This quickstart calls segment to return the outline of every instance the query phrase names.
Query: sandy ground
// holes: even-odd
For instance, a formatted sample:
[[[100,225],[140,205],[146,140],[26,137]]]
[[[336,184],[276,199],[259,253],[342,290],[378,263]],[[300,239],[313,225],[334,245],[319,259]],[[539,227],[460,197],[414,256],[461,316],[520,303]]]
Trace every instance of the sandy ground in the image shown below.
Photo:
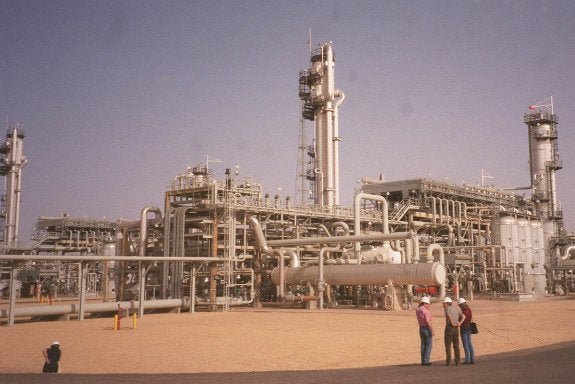
[[[395,312],[370,309],[331,309],[322,311],[290,308],[234,308],[228,312],[204,312],[173,314],[147,314],[138,320],[134,330],[131,320],[122,320],[122,330],[113,331],[113,318],[26,323],[0,327],[0,338],[4,346],[0,350],[0,373],[39,373],[43,363],[41,351],[50,345],[53,340],[59,340],[63,351],[62,366],[64,373],[86,374],[103,373],[165,373],[244,372],[312,370],[390,366],[419,363],[419,335],[414,309]],[[517,301],[475,300],[470,303],[481,333],[472,336],[478,365],[483,357],[494,354],[547,346],[574,341],[573,320],[575,313],[575,297],[537,297],[532,301]],[[436,330],[431,361],[441,364],[445,357],[442,334],[445,321],[440,303],[431,305]]]

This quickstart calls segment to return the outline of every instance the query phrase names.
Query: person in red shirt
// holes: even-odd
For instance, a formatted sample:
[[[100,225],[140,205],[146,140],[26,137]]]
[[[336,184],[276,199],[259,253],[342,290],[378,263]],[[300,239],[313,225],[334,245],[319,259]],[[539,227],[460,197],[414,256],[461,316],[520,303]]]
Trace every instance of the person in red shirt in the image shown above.
[[[432,336],[435,335],[432,324],[432,317],[429,308],[430,304],[430,300],[428,296],[424,296],[416,310],[416,315],[419,326],[419,331],[421,343],[421,366],[430,366],[431,364],[430,359],[432,347]]]
[[[465,320],[463,322],[460,327],[460,335],[462,342],[465,355],[465,361],[461,364],[474,364],[475,360],[474,349],[472,344],[471,335],[472,310],[464,298],[459,298],[458,303],[462,311],[465,316]]]

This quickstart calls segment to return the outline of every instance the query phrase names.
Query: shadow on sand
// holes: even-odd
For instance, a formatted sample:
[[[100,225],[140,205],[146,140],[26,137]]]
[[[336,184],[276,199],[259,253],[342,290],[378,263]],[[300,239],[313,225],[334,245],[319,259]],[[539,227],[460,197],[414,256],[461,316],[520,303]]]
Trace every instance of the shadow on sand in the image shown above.
[[[0,383],[12,384],[61,383],[103,384],[185,384],[193,383],[212,384],[311,384],[319,383],[323,384],[394,383],[410,384],[414,383],[439,383],[447,379],[451,382],[480,383],[520,383],[524,384],[539,383],[572,383],[575,376],[575,343],[563,343],[540,348],[483,356],[475,365],[446,367],[442,362],[436,362],[430,367],[423,367],[419,365],[406,365],[349,369],[327,370],[223,373],[163,374],[147,374],[143,375],[125,374],[0,374]]]

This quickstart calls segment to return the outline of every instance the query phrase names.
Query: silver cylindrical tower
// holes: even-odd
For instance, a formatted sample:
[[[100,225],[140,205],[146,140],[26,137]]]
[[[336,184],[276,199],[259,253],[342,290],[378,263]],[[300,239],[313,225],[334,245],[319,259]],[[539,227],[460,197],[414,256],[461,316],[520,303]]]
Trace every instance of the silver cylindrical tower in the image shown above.
[[[550,243],[551,238],[558,236],[561,229],[562,217],[561,209],[557,200],[556,187],[556,171],[563,167],[558,154],[557,118],[553,111],[552,101],[547,105],[530,106],[531,112],[524,114],[524,122],[528,128],[532,193],[539,215],[542,219],[544,236],[546,245]],[[545,262],[551,263],[551,250],[546,246]]]
[[[25,136],[24,132],[19,125],[9,127],[6,136],[6,140],[0,147],[0,175],[6,176],[6,187],[5,196],[2,209],[2,217],[4,220],[4,245],[16,245],[19,240],[19,223],[20,207],[22,184],[22,169],[27,165],[27,160],[23,153],[23,140]]]
[[[314,160],[313,178],[314,182],[314,200],[316,204],[327,206],[339,205],[339,170],[338,143],[340,139],[338,131],[338,115],[337,110],[343,101],[344,96],[342,91],[335,89],[334,74],[334,65],[335,61],[332,43],[324,43],[311,52],[310,67],[306,70],[300,72],[300,98],[304,101],[302,115],[305,119],[315,121]]]

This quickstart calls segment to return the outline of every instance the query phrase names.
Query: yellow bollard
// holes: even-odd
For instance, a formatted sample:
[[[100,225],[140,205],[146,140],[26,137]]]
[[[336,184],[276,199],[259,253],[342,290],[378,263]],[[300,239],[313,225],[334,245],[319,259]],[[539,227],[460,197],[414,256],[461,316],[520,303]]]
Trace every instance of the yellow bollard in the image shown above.
[[[114,315],[114,330],[118,330],[118,315]]]
[[[133,313],[133,329],[135,330],[137,327],[137,318],[136,313]]]

